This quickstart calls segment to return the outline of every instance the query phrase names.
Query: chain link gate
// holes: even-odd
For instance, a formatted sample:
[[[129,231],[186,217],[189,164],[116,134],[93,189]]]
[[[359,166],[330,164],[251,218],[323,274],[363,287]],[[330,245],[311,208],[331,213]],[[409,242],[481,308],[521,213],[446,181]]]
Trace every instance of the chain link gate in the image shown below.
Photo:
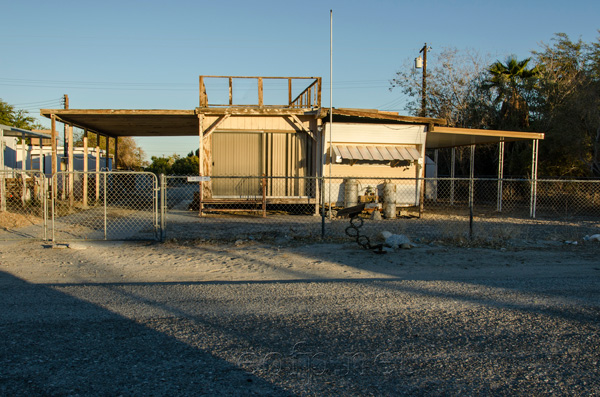
[[[48,230],[47,226],[48,212],[47,201],[45,200],[47,189],[47,180],[42,172],[36,171],[12,170],[8,171],[0,171],[0,240],[41,239],[47,239]]]
[[[52,201],[52,230],[51,237],[53,241],[86,240],[159,240],[161,236],[161,224],[159,214],[159,191],[157,178],[153,173],[139,172],[59,172],[53,176],[50,188]]]
[[[162,191],[161,208],[165,238],[184,239],[250,241],[254,240],[283,243],[291,240],[314,241],[321,239],[323,235],[321,205],[318,192],[322,189],[322,179],[314,177],[226,176],[203,177],[204,200],[200,201],[200,184],[198,176],[161,176]]]

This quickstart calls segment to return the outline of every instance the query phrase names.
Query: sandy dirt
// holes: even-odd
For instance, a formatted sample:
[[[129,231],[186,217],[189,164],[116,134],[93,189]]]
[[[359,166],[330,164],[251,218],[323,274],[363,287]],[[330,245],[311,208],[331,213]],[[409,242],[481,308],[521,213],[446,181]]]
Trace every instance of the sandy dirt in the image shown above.
[[[547,272],[559,273],[585,272],[597,277],[596,268],[600,268],[597,256],[600,251],[600,243],[592,242],[571,245],[560,242],[544,242],[522,248],[498,249],[459,247],[439,244],[424,245],[408,250],[402,249],[382,255],[376,255],[352,243],[338,244],[294,244],[282,246],[240,240],[234,243],[213,243],[190,241],[159,243],[135,242],[78,242],[55,245],[29,241],[15,242],[3,242],[0,246],[0,269],[31,283],[76,283],[228,281],[353,279],[404,278],[449,279],[467,276],[494,275],[501,277],[530,277]]]
[[[600,391],[600,260],[600,243],[539,242],[521,247],[480,248],[433,244],[377,255],[350,243],[309,243],[269,244],[248,240],[225,243],[187,240],[163,243],[119,242],[85,242],[51,245],[30,241],[0,243],[0,394],[5,395],[516,395],[597,395]]]

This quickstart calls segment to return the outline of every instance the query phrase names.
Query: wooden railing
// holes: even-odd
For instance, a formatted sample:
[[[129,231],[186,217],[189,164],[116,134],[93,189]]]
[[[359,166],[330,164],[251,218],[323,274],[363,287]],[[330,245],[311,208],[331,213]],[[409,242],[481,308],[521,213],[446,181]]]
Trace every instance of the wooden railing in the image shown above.
[[[266,77],[244,76],[199,76],[199,106],[204,108],[209,107],[229,107],[238,106],[257,107],[261,108],[265,107],[284,108],[321,108],[321,93],[322,79],[319,77]],[[234,104],[233,100],[234,82],[235,79],[257,79],[257,104]],[[288,101],[284,104],[266,105],[265,106],[263,80],[287,80]],[[205,84],[207,79],[227,79],[229,90],[229,100],[227,104],[213,104],[209,103]],[[293,80],[314,80],[299,95],[293,98]]]

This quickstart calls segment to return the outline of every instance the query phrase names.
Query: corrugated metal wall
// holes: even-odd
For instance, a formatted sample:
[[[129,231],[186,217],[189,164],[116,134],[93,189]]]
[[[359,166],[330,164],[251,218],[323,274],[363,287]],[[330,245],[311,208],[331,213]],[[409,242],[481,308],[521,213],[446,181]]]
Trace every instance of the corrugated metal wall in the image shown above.
[[[281,177],[288,177],[269,179],[267,195],[271,197],[303,197],[309,195],[307,191],[308,185],[306,180],[299,178],[313,175],[312,156],[312,139],[305,133],[269,133],[265,135],[265,152],[268,154],[265,156],[266,174],[270,176]]]
[[[213,160],[213,176],[261,176],[264,172],[267,176],[286,177],[269,179],[267,189],[267,197],[307,197],[310,183],[296,177],[313,176],[313,140],[305,133],[267,133],[237,132],[214,132],[212,152]],[[240,180],[230,179],[213,179],[214,196],[241,196],[256,195],[256,186],[244,186]]]
[[[212,174],[215,176],[258,176],[262,174],[262,134],[258,133],[213,133],[212,150],[213,165]],[[213,196],[242,197],[255,196],[260,194],[260,181],[236,178],[230,179],[213,179],[212,184],[213,192]]]

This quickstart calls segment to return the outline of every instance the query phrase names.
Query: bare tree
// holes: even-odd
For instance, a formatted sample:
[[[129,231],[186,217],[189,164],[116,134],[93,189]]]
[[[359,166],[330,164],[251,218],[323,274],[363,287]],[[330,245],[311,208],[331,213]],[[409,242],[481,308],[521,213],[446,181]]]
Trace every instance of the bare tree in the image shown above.
[[[472,127],[483,127],[479,125],[468,125],[473,121],[472,112],[472,103],[484,101],[490,102],[485,93],[477,89],[485,78],[485,73],[490,58],[471,50],[460,51],[455,48],[443,48],[440,53],[431,52],[428,56],[427,83],[427,114],[433,117],[446,119],[449,126]],[[418,71],[411,67],[410,62],[406,61],[404,66],[390,82],[390,90],[399,89],[411,98],[407,105],[409,112],[414,115],[421,114],[422,76]],[[480,121],[474,121],[479,124]]]

